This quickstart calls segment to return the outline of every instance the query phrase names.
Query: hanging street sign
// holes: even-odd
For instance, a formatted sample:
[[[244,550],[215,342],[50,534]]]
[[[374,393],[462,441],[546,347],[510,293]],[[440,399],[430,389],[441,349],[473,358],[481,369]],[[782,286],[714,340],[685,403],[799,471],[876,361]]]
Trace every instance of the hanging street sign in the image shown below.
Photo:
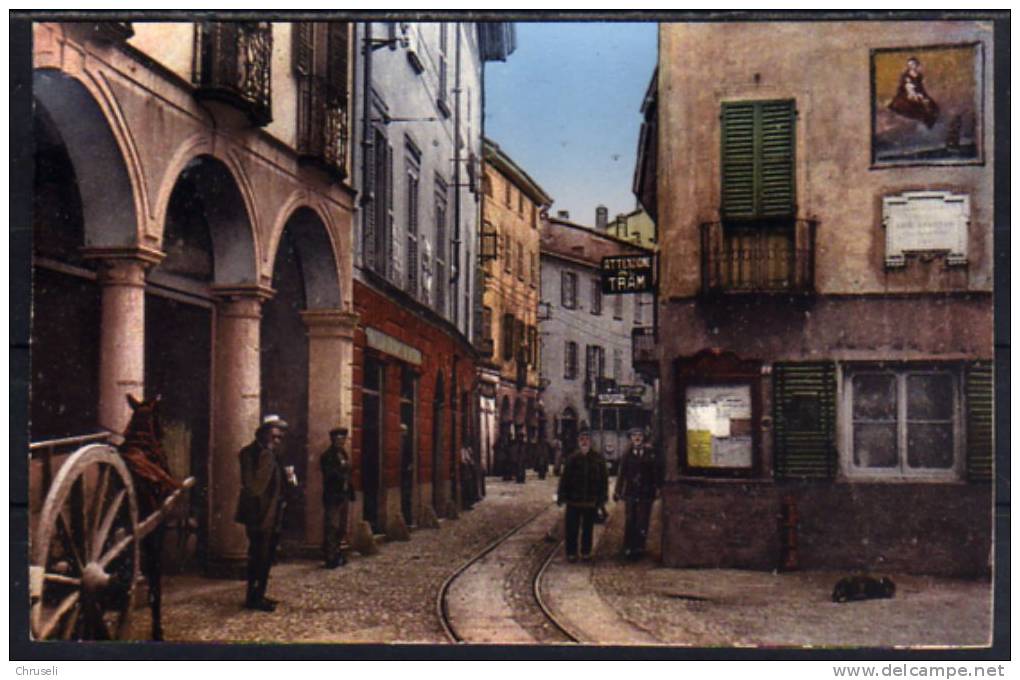
[[[603,257],[601,263],[600,274],[602,293],[606,295],[654,292],[656,288],[655,276],[655,257],[652,253],[644,255],[619,255]]]

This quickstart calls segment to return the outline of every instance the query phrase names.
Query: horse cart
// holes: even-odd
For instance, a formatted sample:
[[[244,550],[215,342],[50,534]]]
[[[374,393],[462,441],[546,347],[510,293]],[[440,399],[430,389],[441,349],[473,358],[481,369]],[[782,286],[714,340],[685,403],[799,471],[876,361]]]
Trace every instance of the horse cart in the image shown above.
[[[42,442],[31,447],[33,469],[42,477],[36,488],[44,499],[34,519],[31,533],[29,579],[31,633],[34,639],[107,640],[123,639],[127,633],[136,588],[143,573],[149,580],[149,604],[153,606],[152,575],[146,567],[146,550],[158,553],[161,548],[163,522],[185,490],[194,485],[194,477],[188,477],[174,491],[147,506],[139,482],[127,464],[121,450],[109,443],[109,433],[80,438]],[[79,445],[69,456],[56,455],[59,445]],[[158,599],[153,624],[158,629]],[[145,545],[154,535],[160,538],[155,544]],[[157,569],[156,598],[160,595]]]

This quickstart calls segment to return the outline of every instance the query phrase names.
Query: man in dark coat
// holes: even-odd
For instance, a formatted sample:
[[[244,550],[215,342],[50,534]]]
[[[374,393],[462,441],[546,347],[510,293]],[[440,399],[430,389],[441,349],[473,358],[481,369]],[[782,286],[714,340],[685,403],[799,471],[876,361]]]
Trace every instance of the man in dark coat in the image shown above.
[[[272,612],[278,602],[265,596],[271,566],[282,526],[283,512],[287,484],[296,484],[291,472],[285,470],[280,459],[287,423],[275,414],[264,418],[255,435],[255,441],[240,450],[241,487],[235,520],[245,525],[249,544],[248,552],[246,608]]]
[[[549,443],[542,438],[540,436],[535,443],[535,469],[540,480],[544,480],[547,476],[549,465]]]
[[[526,435],[521,427],[519,427],[512,445],[514,478],[517,484],[524,484],[526,481],[527,455],[528,445]]]
[[[653,450],[645,441],[644,431],[639,428],[634,428],[629,431],[630,442],[621,460],[619,473],[613,495],[614,501],[625,500],[625,515],[624,554],[628,559],[638,559],[644,552],[652,506],[659,489],[658,464]]]
[[[325,567],[331,570],[346,563],[340,548],[346,532],[348,517],[349,501],[355,500],[355,493],[351,480],[351,464],[349,455],[345,448],[348,432],[348,428],[338,427],[330,430],[331,446],[320,455],[323,488],[322,495],[324,514],[323,527],[324,531],[323,548]]]
[[[577,439],[579,448],[567,458],[559,483],[557,498],[557,504],[567,506],[565,519],[567,560],[576,563],[578,556],[578,528],[581,532],[581,558],[587,560],[591,559],[593,528],[596,512],[604,506],[608,499],[608,469],[604,456],[591,447],[591,434],[587,426],[582,425]]]

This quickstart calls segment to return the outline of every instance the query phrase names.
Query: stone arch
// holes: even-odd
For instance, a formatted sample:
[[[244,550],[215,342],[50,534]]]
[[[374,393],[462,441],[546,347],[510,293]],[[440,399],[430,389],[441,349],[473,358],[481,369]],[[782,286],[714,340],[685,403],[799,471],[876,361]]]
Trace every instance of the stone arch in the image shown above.
[[[46,68],[33,71],[33,91],[35,104],[43,109],[59,132],[75,169],[84,220],[84,246],[93,248],[130,247],[139,243],[140,227],[137,184],[129,171],[125,151],[114,132],[111,122],[93,92],[81,81],[55,69]]]
[[[201,211],[208,226],[213,254],[213,284],[217,286],[253,285],[258,283],[258,233],[251,204],[243,191],[236,170],[225,160],[207,153],[197,153],[175,163],[174,172],[167,173],[170,188],[160,192],[161,198],[157,209],[162,212],[160,241],[165,240],[166,232],[165,223],[173,201],[185,201],[194,209]]]
[[[324,215],[314,207],[302,202],[295,202],[280,213],[284,220],[273,232],[274,236],[268,246],[268,261],[275,269],[275,262],[282,240],[289,237],[293,248],[300,260],[305,289],[305,309],[339,309],[342,305],[343,294],[339,273],[339,260],[330,229]]]

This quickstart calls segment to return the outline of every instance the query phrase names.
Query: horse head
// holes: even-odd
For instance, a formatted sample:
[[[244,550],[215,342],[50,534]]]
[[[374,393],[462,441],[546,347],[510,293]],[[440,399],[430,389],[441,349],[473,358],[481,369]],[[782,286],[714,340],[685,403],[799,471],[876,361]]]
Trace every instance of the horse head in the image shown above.
[[[161,394],[148,401],[140,401],[128,393],[127,400],[133,412],[124,434],[125,441],[142,440],[157,443],[161,441],[163,434],[159,413],[159,407],[161,400]]]

